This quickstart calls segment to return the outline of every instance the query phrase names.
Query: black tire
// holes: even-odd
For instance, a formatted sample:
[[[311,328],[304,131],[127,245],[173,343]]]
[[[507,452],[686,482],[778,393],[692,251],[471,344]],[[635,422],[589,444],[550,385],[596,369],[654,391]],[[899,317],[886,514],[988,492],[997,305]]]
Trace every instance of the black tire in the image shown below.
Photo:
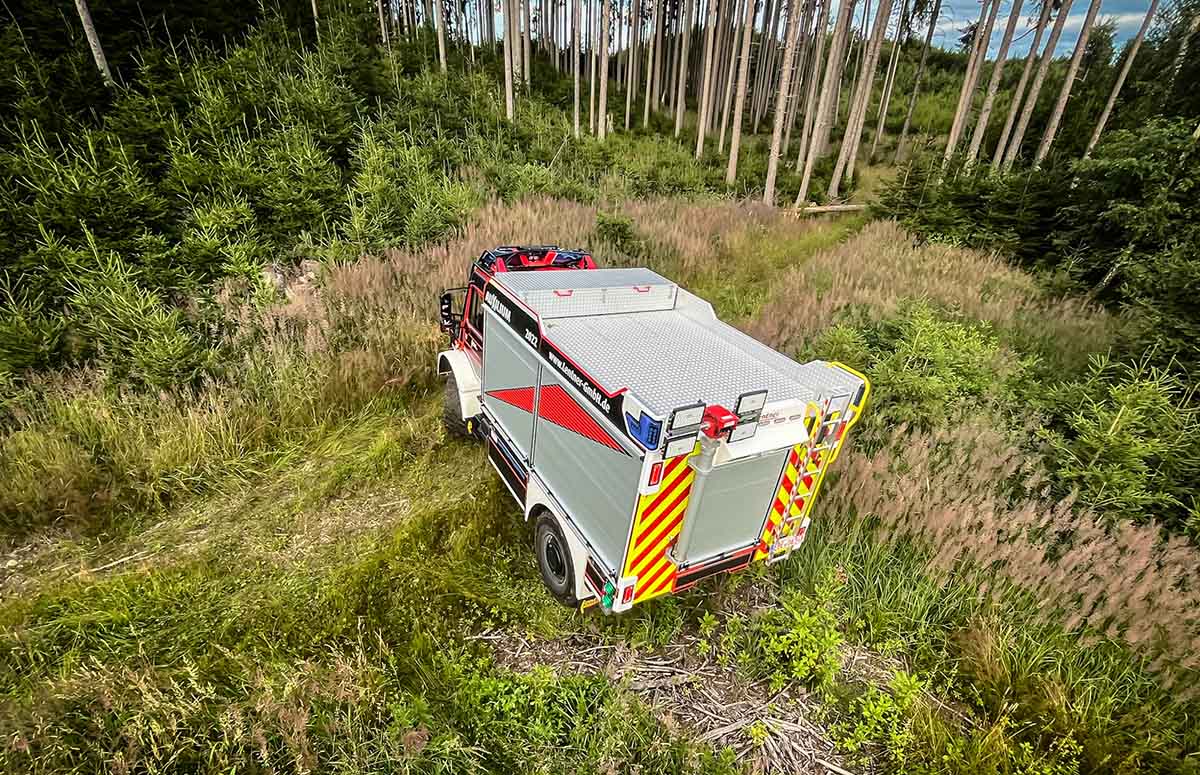
[[[563,605],[574,608],[578,606],[579,602],[575,595],[574,565],[569,546],[561,530],[553,516],[547,512],[542,512],[536,519],[534,534],[534,545],[540,572],[544,583],[551,595]]]
[[[443,408],[443,423],[448,436],[458,438],[467,438],[471,436],[467,423],[462,414],[457,384],[453,371],[447,375],[444,385]]]

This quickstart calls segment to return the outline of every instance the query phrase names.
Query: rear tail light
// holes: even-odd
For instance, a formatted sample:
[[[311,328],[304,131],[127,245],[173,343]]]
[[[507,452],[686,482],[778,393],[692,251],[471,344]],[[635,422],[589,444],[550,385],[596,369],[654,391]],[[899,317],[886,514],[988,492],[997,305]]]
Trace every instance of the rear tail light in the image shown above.
[[[650,470],[648,485],[651,486],[655,486],[659,484],[662,474],[663,464],[661,461],[653,464]]]
[[[623,589],[621,601],[622,605],[627,605],[632,601],[634,594],[635,584],[631,584]]]

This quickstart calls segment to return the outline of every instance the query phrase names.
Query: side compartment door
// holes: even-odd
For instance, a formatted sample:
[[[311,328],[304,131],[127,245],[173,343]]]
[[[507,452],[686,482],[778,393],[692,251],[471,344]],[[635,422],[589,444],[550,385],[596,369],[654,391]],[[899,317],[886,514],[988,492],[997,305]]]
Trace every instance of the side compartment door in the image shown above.
[[[486,405],[527,465],[533,452],[533,430],[539,360],[536,354],[490,309],[483,308],[483,322],[485,343],[483,360],[482,391]]]
[[[537,405],[536,470],[591,545],[600,553],[600,558],[613,569],[620,563],[628,537],[642,464],[642,458],[631,454],[618,431],[599,419],[587,406],[587,402],[548,367],[542,367]]]

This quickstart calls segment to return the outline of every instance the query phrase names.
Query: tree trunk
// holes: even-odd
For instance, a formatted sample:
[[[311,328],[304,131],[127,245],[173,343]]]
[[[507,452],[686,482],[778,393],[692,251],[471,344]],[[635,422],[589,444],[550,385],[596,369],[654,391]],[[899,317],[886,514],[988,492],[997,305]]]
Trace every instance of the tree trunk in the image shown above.
[[[755,97],[752,104],[753,133],[757,134],[769,99],[775,76],[774,65],[779,21],[785,0],[775,0],[773,11],[767,27],[764,27],[760,40],[759,54],[762,62],[762,67],[756,80]]]
[[[988,89],[971,140],[966,161],[967,166],[972,165],[976,159],[986,133],[995,98],[1001,82],[1008,51],[1019,19],[1023,0],[1013,0],[1013,4],[989,82]]]
[[[1052,10],[1052,0],[1042,0],[1042,5],[1033,41],[1025,60],[1020,78],[1011,98],[1011,102],[1005,123],[998,138],[991,165],[993,172],[998,171],[1005,155],[1012,130],[1022,105],[1025,89],[1033,70],[1033,65],[1037,58],[1041,41]]]
[[[727,186],[731,186],[735,183],[740,145],[744,106],[746,102],[749,67],[749,59],[753,33],[755,4],[754,0],[746,0],[744,8],[742,37],[738,61],[737,82],[731,129],[730,151],[725,180]]]
[[[579,139],[581,135],[580,124],[581,103],[580,90],[580,44],[581,0],[572,0],[572,37],[571,56],[574,88],[573,115],[574,138]]]
[[[814,124],[813,147],[807,152],[809,157],[823,157],[828,151],[835,109],[840,97],[841,82],[846,53],[849,43],[853,14],[856,0],[847,0],[845,14],[839,4],[828,62],[818,105],[818,119]]]
[[[853,178],[856,157],[870,97],[876,67],[891,9],[891,0],[880,0],[876,15],[875,23],[855,89],[854,97],[848,110],[848,120],[847,127],[831,179],[828,191],[829,198],[834,200],[838,195],[842,179],[849,183]]]
[[[732,96],[738,61],[737,56],[733,54],[737,29],[735,24],[729,42],[728,48],[729,52],[726,76],[726,84],[722,112],[722,116],[718,144],[718,152],[724,152],[726,132],[728,128],[732,104]],[[741,6],[752,5],[753,0],[741,0]],[[731,13],[731,21],[736,21],[736,16]]]
[[[665,62],[663,50],[663,33],[665,24],[666,0],[655,0],[654,27],[654,52],[655,50],[653,73],[651,103],[657,106],[660,100],[661,82],[662,82],[661,71]]]
[[[636,92],[638,73],[636,65],[638,60],[637,53],[638,43],[640,39],[641,14],[641,0],[630,0],[631,5],[630,12],[631,22],[628,28],[626,61],[627,59],[627,78],[625,116],[624,126],[627,131],[631,126],[631,114],[634,96]]]
[[[522,45],[522,80],[528,94],[532,78],[530,9],[530,0],[520,0],[522,10],[523,24],[521,37]]]
[[[688,79],[690,42],[692,35],[692,9],[699,0],[683,0],[684,6],[684,21],[682,31],[682,47],[676,85],[674,137],[678,138],[681,132],[686,105],[686,87]]]
[[[935,0],[934,8],[931,12],[929,24],[922,53],[915,76],[908,108],[896,149],[895,163],[899,163],[902,159],[903,147],[909,132],[919,93],[920,80],[924,72],[931,44],[931,40],[936,28],[941,6],[941,0]]]
[[[503,7],[503,49],[505,80],[505,96],[506,118],[510,121],[514,121],[514,61],[512,39],[513,6],[517,0],[505,0]]]
[[[1126,57],[1094,131],[1082,157],[1087,160],[1097,144],[1137,54],[1146,32],[1152,21],[1158,5],[1158,0],[1151,0],[1149,8],[1136,36],[1128,47]]]
[[[82,20],[84,13],[87,13],[87,20],[84,25],[85,33],[90,29],[95,29],[90,26],[91,22],[90,11],[87,10],[86,0],[77,0],[76,4]],[[313,17],[315,36],[319,46],[320,38],[319,26],[320,28],[317,0],[311,0],[312,13]],[[102,68],[102,74],[108,72],[106,60]],[[111,82],[111,75],[109,74],[105,84]],[[89,36],[89,45],[93,38]],[[100,56],[103,59],[103,53],[101,49]],[[96,49],[93,49],[93,53],[95,56]],[[97,39],[97,48],[100,46]]]
[[[598,138],[602,141],[607,137],[607,106],[608,84],[609,54],[610,30],[611,0],[602,0],[600,50],[599,76],[600,80],[599,87]]]
[[[96,65],[105,86],[114,89],[116,85],[100,42],[86,0],[75,0],[77,11]],[[317,19],[315,0],[313,0],[314,18],[314,25]]]
[[[653,99],[653,85],[657,63],[659,41],[655,33],[661,21],[661,9],[663,4],[660,0],[656,0],[653,4],[654,8],[648,40],[646,55],[646,79],[644,101],[643,120],[642,124],[645,128],[648,124],[651,103]]]
[[[798,51],[794,58],[790,92],[787,103],[784,134],[781,155],[785,158],[789,152],[792,133],[798,108],[801,101],[800,94],[805,84],[805,74],[808,59],[812,57],[813,41],[812,24],[819,0],[805,0],[798,40]]]
[[[772,140],[769,154],[763,200],[768,206],[774,206],[775,186],[778,169],[784,123],[786,119],[786,105],[790,88],[793,60],[799,30],[801,26],[801,11],[796,0],[792,0],[787,14],[787,30],[781,65],[779,86],[774,110]]]
[[[1183,63],[1186,59],[1191,39],[1200,29],[1200,12],[1195,12],[1190,22],[1186,27],[1181,36],[1179,47],[1173,63],[1170,84],[1173,89],[1179,72]]]
[[[956,151],[958,142],[969,115],[982,62],[985,58],[992,27],[999,7],[1000,0],[986,0],[981,5],[981,15],[976,27],[971,54],[969,58],[950,132],[944,153],[943,162],[948,163]]]
[[[718,59],[721,54],[720,43],[722,31],[721,25],[728,13],[728,5],[731,0],[716,0],[714,4],[716,13],[712,40],[710,48],[710,63],[711,70],[708,80],[708,89],[706,95],[706,117],[705,132],[710,133],[715,129],[717,112],[717,100],[720,65]]]
[[[1010,169],[1020,151],[1021,145],[1041,88],[1054,56],[1054,52],[1068,16],[1072,0],[1063,0],[1049,38],[1028,95],[1004,158],[1003,167],[1006,171]]]
[[[446,72],[447,66],[444,29],[445,29],[443,4],[442,0],[433,0],[434,11],[435,15],[435,23],[437,30],[437,37],[439,60],[440,68],[442,72]]]
[[[588,44],[590,64],[589,69],[589,130],[594,137],[597,133],[596,94],[598,53],[597,40],[598,36],[596,26],[598,21],[596,10],[596,0],[588,0]]]
[[[746,108],[752,117],[756,115],[765,72],[768,47],[769,27],[775,15],[777,3],[784,0],[765,0],[762,18],[762,28],[757,46],[757,51],[754,55],[755,62],[753,76],[751,80],[753,85],[750,89],[750,101]]]
[[[815,47],[810,58],[810,65],[805,92],[802,128],[795,170],[801,173],[811,142],[816,116],[817,84],[822,72],[821,67],[829,12],[831,4],[825,0],[819,0],[816,15],[816,26],[814,34]]]
[[[902,0],[901,12],[898,26],[886,72],[885,81],[878,108],[877,123],[869,159],[874,160],[877,153],[880,141],[884,133],[887,115],[899,61],[902,41],[908,22],[909,0]]]
[[[712,69],[713,43],[716,14],[716,0],[705,0],[707,4],[707,16],[702,64],[703,74],[697,128],[697,139],[695,149],[695,159],[701,158],[707,133],[710,85],[712,78]]]
[[[1088,39],[1102,0],[1092,0],[1090,5],[1062,86],[1035,155],[1033,165],[1035,169],[1039,167],[1047,155],[1054,140],[1073,87],[1076,75],[1085,50]]]

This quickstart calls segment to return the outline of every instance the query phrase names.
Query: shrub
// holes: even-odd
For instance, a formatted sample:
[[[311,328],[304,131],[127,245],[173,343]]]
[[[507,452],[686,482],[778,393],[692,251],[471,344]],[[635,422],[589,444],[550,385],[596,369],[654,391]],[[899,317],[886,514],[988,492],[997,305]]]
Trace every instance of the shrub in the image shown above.
[[[1042,433],[1049,446],[1048,461],[1060,485],[1061,495],[1075,489],[1080,503],[1093,508],[1111,523],[1128,518],[1140,524],[1156,521],[1168,530],[1188,533],[1200,540],[1200,501],[1196,500],[1196,482],[1200,481],[1200,408],[1195,405],[1192,392],[1177,375],[1145,364],[1126,364],[1096,355],[1086,379],[1061,384],[1049,393],[1047,402],[1057,422]]]
[[[746,633],[746,660],[755,674],[769,679],[773,691],[778,691],[786,682],[794,680],[824,691],[830,690],[841,664],[841,649],[843,641],[831,596],[832,590],[828,582],[819,589],[818,597],[814,599],[795,591],[785,594],[778,607],[763,610],[752,619]]]

